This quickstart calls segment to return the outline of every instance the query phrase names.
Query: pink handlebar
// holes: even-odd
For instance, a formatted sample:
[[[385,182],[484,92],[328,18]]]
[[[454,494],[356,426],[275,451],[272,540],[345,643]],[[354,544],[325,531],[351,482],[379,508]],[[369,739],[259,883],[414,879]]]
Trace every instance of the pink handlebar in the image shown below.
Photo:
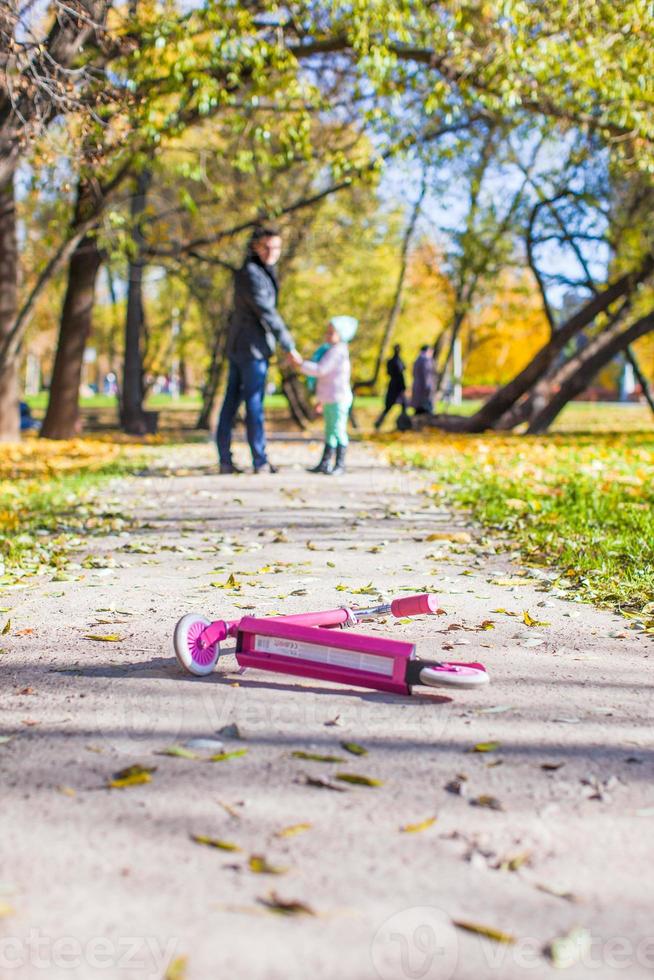
[[[275,616],[274,618],[282,622],[305,626],[326,627],[332,627],[340,625],[348,621],[349,613],[346,608],[342,607],[336,609],[285,616]],[[226,636],[237,636],[241,619],[226,622]]]
[[[429,614],[433,615],[437,613],[438,607],[438,603],[436,595],[430,594],[420,594],[393,600],[391,603],[391,611],[394,617],[404,617]]]
[[[285,623],[311,627],[334,627],[349,622],[351,612],[344,606],[336,609],[285,616],[276,616],[275,619]],[[437,596],[432,594],[418,594],[393,600],[390,604],[390,613],[397,618],[421,615],[433,615],[437,613],[438,607]],[[238,634],[241,619],[231,621],[214,623],[206,632],[206,642],[223,641],[227,636],[234,637]],[[377,607],[376,612],[388,612],[389,606]],[[355,615],[359,610],[353,610]]]
[[[278,617],[282,622],[305,626],[330,627],[340,625],[347,622],[349,618],[349,612],[347,608],[343,607],[337,609]]]

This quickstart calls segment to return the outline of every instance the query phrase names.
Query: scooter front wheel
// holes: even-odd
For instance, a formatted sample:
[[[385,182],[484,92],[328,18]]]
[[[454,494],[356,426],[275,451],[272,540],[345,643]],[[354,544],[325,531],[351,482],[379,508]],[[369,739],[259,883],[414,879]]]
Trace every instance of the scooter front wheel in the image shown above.
[[[220,651],[220,647],[218,642],[206,647],[200,644],[200,637],[203,632],[210,624],[210,619],[191,613],[184,616],[179,620],[175,628],[173,642],[176,658],[183,669],[196,676],[203,676],[212,672],[217,662]]]
[[[426,686],[435,687],[444,687],[466,689],[483,687],[489,683],[489,677],[486,671],[471,667],[448,664],[437,667],[425,667],[420,672],[420,682]]]

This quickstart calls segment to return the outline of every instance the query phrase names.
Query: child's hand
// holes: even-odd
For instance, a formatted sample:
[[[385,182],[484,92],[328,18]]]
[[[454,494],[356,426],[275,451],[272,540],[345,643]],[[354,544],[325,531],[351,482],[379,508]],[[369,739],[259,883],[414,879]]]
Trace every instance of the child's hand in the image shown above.
[[[299,367],[303,363],[303,359],[301,355],[297,350],[298,349],[294,349],[288,353],[288,357],[289,363],[293,364],[294,366]]]

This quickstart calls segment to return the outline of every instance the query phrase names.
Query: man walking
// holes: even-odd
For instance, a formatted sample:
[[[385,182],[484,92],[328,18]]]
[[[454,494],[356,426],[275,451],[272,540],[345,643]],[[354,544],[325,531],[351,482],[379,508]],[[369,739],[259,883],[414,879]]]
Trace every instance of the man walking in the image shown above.
[[[279,231],[272,227],[259,227],[253,232],[243,266],[235,273],[233,309],[230,319],[226,351],[229,363],[228,381],[217,429],[217,442],[221,475],[242,472],[232,462],[231,443],[234,421],[240,402],[245,401],[247,437],[252,456],[254,473],[265,471],[276,472],[267,457],[263,407],[268,367],[277,343],[287,352],[295,351],[294,341],[277,309],[278,283],[274,268],[280,256],[282,243]]]
[[[427,345],[423,345],[413,365],[413,377],[412,404],[416,415],[431,414],[433,410],[433,402],[435,391],[435,374],[432,348]]]
[[[399,404],[406,410],[406,395],[405,366],[401,356],[401,345],[395,344],[392,356],[386,363],[386,368],[389,379],[384,408],[374,424],[376,430],[380,429],[386,416],[395,404]]]

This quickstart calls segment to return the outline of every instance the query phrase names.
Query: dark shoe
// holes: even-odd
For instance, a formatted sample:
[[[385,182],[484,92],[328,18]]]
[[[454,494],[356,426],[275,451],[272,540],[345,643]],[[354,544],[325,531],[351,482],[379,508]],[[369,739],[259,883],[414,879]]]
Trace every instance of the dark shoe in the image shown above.
[[[345,464],[346,448],[347,447],[339,445],[336,450],[336,459],[334,467],[331,471],[331,475],[342,475],[346,470]]]
[[[314,467],[308,469],[307,472],[316,473],[330,474],[332,471],[332,462],[334,453],[334,449],[330,446],[325,444],[322,457],[319,463]]]
[[[221,475],[242,474],[244,471],[232,463],[220,463],[219,468],[219,472]]]
[[[253,474],[268,473],[275,474],[279,472],[279,468],[268,462],[264,463],[253,467]]]

